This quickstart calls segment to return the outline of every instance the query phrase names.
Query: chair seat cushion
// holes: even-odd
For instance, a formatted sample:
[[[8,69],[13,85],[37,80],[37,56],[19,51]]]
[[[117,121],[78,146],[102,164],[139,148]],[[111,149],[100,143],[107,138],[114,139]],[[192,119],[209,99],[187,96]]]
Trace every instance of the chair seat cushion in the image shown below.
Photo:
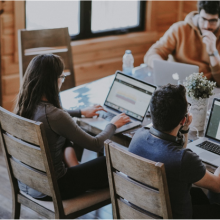
[[[109,188],[105,188],[105,189],[98,190],[87,192],[77,197],[67,200],[63,200],[63,206],[65,215],[71,214],[72,213],[83,209],[89,207],[98,203],[106,200],[110,198],[110,195]],[[21,191],[20,192],[21,194],[26,197],[38,204],[54,212],[54,206],[53,202],[47,201],[43,201],[35,199],[27,194]]]

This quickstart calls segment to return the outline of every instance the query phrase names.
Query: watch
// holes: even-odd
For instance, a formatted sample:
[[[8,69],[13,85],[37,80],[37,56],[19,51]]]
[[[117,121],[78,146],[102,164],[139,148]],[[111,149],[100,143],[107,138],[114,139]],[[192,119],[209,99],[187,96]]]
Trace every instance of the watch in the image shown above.
[[[217,57],[219,54],[217,48],[212,54],[208,54],[209,56],[213,56]]]
[[[189,132],[189,128],[188,130],[181,130],[179,131],[183,134],[187,134]]]

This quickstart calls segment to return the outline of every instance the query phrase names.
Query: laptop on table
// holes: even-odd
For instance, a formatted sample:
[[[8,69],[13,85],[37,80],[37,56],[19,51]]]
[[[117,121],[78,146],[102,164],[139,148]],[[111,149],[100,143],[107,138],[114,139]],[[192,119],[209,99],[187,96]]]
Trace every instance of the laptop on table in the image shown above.
[[[152,94],[156,90],[156,86],[147,83],[127,75],[119,71],[116,71],[114,80],[111,86],[108,94],[104,103],[104,107],[107,112],[99,111],[99,117],[95,118],[82,118],[81,120],[85,122],[91,126],[95,127],[101,130],[104,130],[106,126],[111,120],[115,116],[123,112],[130,117],[131,121],[125,125],[117,129],[116,129],[115,133],[119,133],[137,126],[141,125],[147,112]]]
[[[187,145],[187,149],[188,148],[195,152],[203,161],[215,166],[220,166],[220,99],[215,98],[213,101],[212,107],[209,118],[205,133],[205,137],[202,137],[195,141],[194,141]]]
[[[154,60],[153,62],[154,68],[154,72],[153,77],[154,75],[154,81],[155,85],[159,86],[163,86],[168,84],[169,83],[175,85],[179,84],[179,82],[182,83],[190,74],[199,72],[199,67],[195,65],[184,64],[182,63],[172,62],[160,60]]]

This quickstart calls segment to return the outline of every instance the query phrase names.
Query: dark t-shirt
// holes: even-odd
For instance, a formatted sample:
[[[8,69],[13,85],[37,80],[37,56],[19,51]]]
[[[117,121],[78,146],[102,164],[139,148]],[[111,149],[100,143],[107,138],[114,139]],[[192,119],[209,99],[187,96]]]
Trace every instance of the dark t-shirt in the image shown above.
[[[174,219],[179,218],[185,219],[192,218],[192,206],[191,202],[190,189],[193,183],[198,181],[204,177],[206,171],[205,167],[200,159],[197,154],[188,149],[184,149],[176,143],[169,141],[157,138],[151,135],[148,129],[142,128],[137,131],[132,140],[129,147],[129,151],[135,154],[156,162],[164,163],[165,167],[166,174],[171,205],[173,216]]]

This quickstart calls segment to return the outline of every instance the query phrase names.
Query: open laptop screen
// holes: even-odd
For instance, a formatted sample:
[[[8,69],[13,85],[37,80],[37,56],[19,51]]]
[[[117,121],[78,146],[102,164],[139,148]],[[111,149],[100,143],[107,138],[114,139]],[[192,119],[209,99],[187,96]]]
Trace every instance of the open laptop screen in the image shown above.
[[[211,138],[219,141],[220,139],[220,100],[216,100],[215,98],[210,115],[209,122],[206,131],[206,137],[210,137]]]
[[[133,78],[120,73],[121,72],[117,72],[117,74],[107,97],[104,104],[109,107],[114,109],[120,112],[123,112],[132,117],[136,119],[141,121],[143,120],[149,105],[152,94],[155,91],[156,87],[152,85],[145,83]]]

